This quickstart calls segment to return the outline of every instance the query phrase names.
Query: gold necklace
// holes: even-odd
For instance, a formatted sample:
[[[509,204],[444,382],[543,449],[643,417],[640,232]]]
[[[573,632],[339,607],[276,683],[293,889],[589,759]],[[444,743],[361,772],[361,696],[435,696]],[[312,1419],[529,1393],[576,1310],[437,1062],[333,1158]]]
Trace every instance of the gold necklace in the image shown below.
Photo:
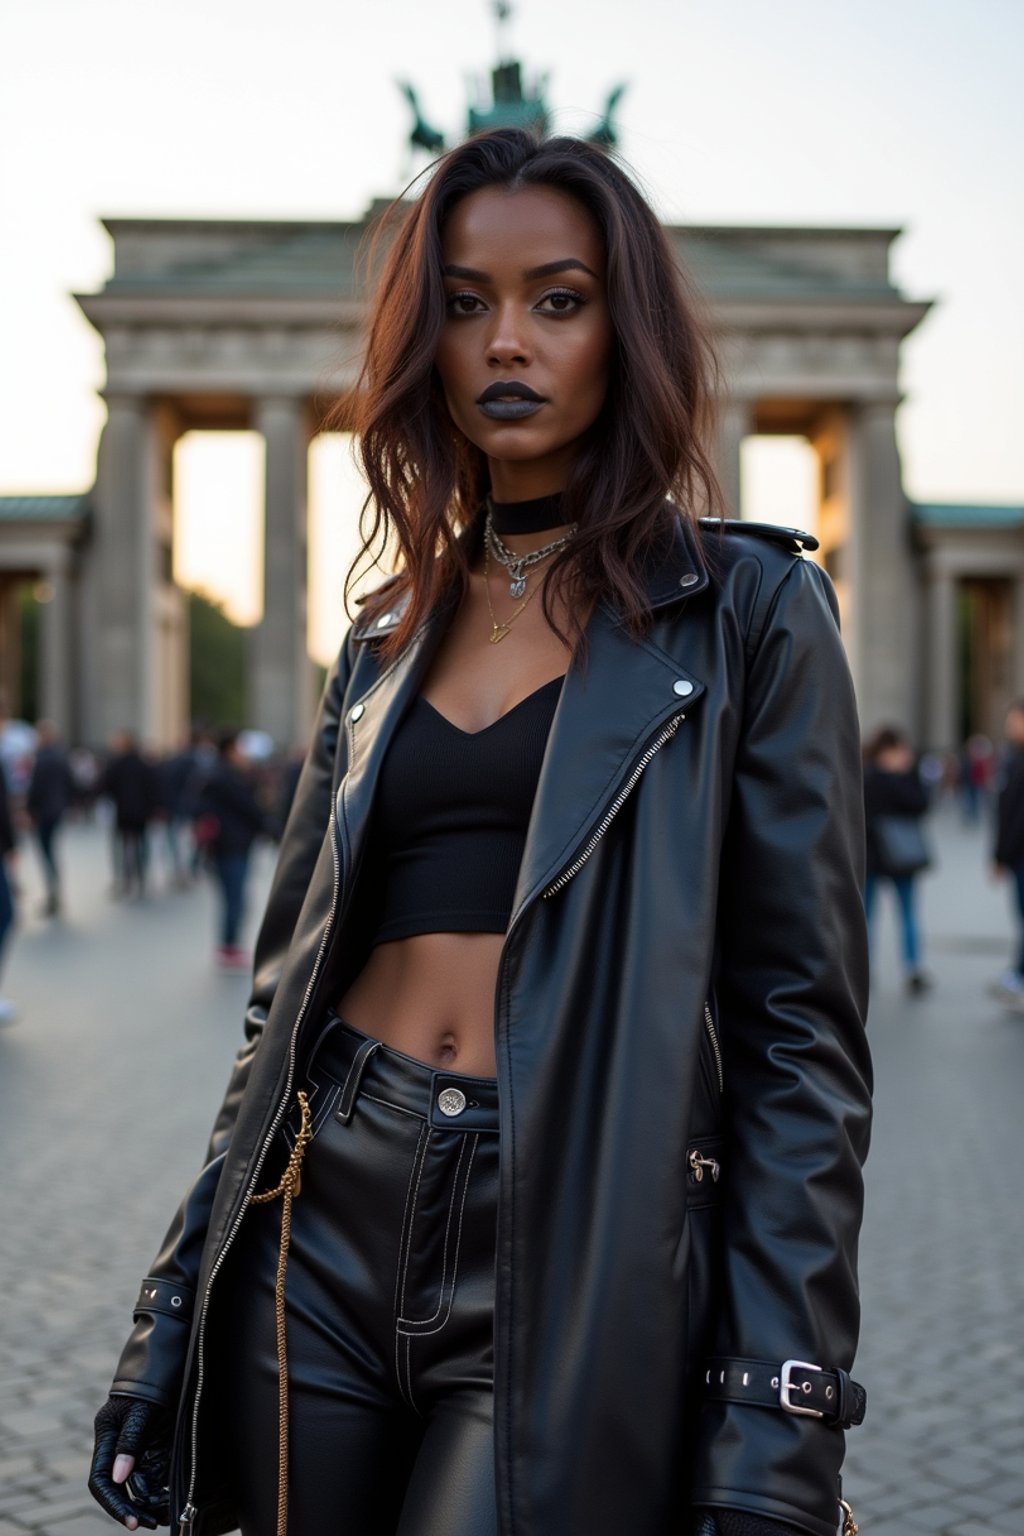
[[[484,568],[486,597],[491,621],[490,643],[497,644],[506,637],[512,625],[528,605],[536,594],[538,587],[534,587],[528,591],[526,596],[505,622],[498,622],[492,604],[490,588],[490,549],[485,545],[485,564]]]

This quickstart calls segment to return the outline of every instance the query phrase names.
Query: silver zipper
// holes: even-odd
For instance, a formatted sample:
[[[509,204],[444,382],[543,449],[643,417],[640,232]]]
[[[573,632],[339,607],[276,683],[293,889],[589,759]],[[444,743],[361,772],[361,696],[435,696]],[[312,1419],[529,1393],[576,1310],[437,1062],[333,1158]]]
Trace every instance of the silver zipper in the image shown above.
[[[629,778],[611,803],[603,818],[578,856],[542,893],[545,899],[555,894],[571,881],[588,859],[638,781],[644,770],[658,750],[674,735],[685,716],[685,711],[673,717],[641,756]]]
[[[724,1093],[724,1073],[722,1055],[715,1025],[709,1003],[705,1000],[704,1007],[704,1016],[706,1032],[710,1041],[715,1060],[719,1092]]]
[[[337,821],[333,801],[329,829],[334,869],[334,881],[331,905],[315,960],[291,1035],[285,1091],[254,1167],[252,1176],[241,1205],[209,1275],[202,1302],[197,1339],[197,1375],[192,1414],[190,1479],[185,1508],[179,1518],[179,1536],[190,1536],[197,1511],[193,1503],[197,1466],[198,1418],[204,1379],[204,1363],[203,1354],[208,1306],[213,1283],[238,1231],[258,1182],[264,1162],[284,1116],[291,1094],[294,1075],[298,1033],[314,989],[336,917],[340,887],[340,860],[337,844]]]
[[[716,1159],[703,1156],[697,1149],[692,1149],[688,1155],[689,1166],[693,1172],[696,1182],[703,1182],[705,1168],[709,1171],[713,1182],[717,1183],[720,1176],[720,1165]]]

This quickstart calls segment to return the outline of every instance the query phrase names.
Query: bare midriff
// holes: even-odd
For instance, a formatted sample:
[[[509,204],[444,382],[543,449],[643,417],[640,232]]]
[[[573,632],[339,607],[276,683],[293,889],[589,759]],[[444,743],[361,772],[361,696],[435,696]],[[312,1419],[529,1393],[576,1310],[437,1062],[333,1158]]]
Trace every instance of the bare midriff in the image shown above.
[[[423,933],[376,945],[361,972],[336,1006],[340,1016],[358,1030],[430,1065],[474,1076],[495,1076],[494,1009],[495,988],[504,935],[495,933]]]

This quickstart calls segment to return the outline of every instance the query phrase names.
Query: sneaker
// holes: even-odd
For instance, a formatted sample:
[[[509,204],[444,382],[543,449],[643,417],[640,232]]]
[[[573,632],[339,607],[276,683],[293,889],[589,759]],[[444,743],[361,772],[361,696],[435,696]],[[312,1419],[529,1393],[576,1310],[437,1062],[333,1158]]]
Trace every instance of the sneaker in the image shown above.
[[[217,953],[217,963],[220,969],[230,972],[248,972],[252,962],[246,951],[237,946],[221,946]]]
[[[987,990],[989,994],[1006,1003],[1016,1004],[1024,1001],[1024,976],[1014,970],[1007,970],[998,980],[990,984]]]

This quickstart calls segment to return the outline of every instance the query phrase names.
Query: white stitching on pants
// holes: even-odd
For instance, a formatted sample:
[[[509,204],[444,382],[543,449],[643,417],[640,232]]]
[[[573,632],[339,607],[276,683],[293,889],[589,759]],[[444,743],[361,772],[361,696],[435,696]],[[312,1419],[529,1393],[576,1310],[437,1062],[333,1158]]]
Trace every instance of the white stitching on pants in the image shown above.
[[[453,1309],[462,1232],[464,1223],[464,1209],[468,1193],[473,1163],[479,1142],[479,1134],[473,1138],[473,1146],[465,1178],[460,1206],[453,1266],[453,1272],[447,1312],[443,1320],[434,1328],[424,1328],[415,1323],[410,1324],[406,1330],[406,1338],[428,1336],[440,1332],[446,1325]],[[426,1319],[428,1323],[434,1319]]]
[[[442,1310],[447,1282],[449,1244],[453,1211],[458,1194],[460,1173],[468,1139],[464,1137],[461,1142],[458,1159],[452,1182],[452,1188],[446,1224],[442,1261],[442,1272],[439,1290],[438,1302],[432,1315],[422,1320],[415,1320],[404,1317],[404,1311],[396,1320],[396,1326],[400,1328],[409,1323],[417,1327],[434,1322]],[[458,1246],[456,1246],[456,1263],[457,1259]],[[470,1168],[473,1163],[471,1153]],[[466,1199],[463,1194],[463,1206]]]
[[[414,1411],[417,1411],[414,1399],[411,1371],[411,1337],[406,1334],[406,1366],[407,1388],[407,1400]],[[401,1336],[396,1334],[396,1339]]]
[[[411,1246],[411,1233],[427,1147],[431,1133],[425,1121],[421,1128],[407,1193],[399,1261],[399,1270],[396,1276],[396,1293],[394,1307],[396,1320],[404,1306],[405,1286]],[[398,1334],[396,1328],[396,1376],[401,1390],[401,1372],[398,1348]],[[415,1408],[410,1394],[407,1398],[409,1406]],[[415,1173],[415,1190],[413,1190],[413,1177]],[[410,1193],[413,1197],[410,1209]]]

